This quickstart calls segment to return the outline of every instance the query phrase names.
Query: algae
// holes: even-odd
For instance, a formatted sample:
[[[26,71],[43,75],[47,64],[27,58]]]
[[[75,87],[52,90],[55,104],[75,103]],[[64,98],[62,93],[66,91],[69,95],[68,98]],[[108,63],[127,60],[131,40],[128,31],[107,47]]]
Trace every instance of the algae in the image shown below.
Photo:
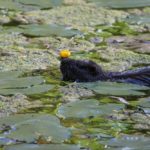
[[[70,49],[72,53],[71,58],[80,59],[90,59],[96,62],[106,70],[121,71],[141,66],[145,66],[150,64],[149,47],[149,20],[145,18],[149,15],[149,8],[147,4],[144,8],[145,4],[138,1],[127,1],[127,5],[136,3],[136,5],[130,5],[130,7],[141,7],[143,8],[125,9],[127,10],[100,7],[95,3],[88,3],[84,0],[65,0],[57,7],[48,7],[46,0],[42,1],[38,0],[37,4],[33,1],[15,0],[15,4],[8,0],[0,2],[4,7],[0,6],[0,55],[0,72],[4,71],[19,70],[25,72],[23,78],[31,76],[44,76],[46,83],[55,86],[52,90],[45,93],[26,96],[17,94],[10,97],[0,96],[1,103],[0,104],[1,110],[0,114],[8,121],[7,116],[18,113],[36,113],[38,116],[47,114],[56,117],[59,108],[66,107],[71,103],[80,104],[86,99],[93,99],[91,106],[96,101],[98,112],[103,111],[103,115],[93,116],[86,115],[82,118],[74,118],[76,117],[62,119],[57,118],[60,122],[59,126],[72,132],[70,136],[60,144],[52,145],[53,139],[48,140],[44,137],[40,137],[37,141],[33,138],[39,145],[26,142],[17,144],[16,141],[6,138],[0,139],[0,146],[6,149],[12,149],[17,147],[21,149],[34,146],[39,149],[48,148],[74,148],[97,150],[118,147],[120,143],[128,142],[129,148],[137,148],[136,144],[131,145],[132,141],[135,143],[140,141],[142,147],[149,145],[144,141],[149,141],[144,137],[150,135],[149,116],[149,107],[144,107],[149,105],[147,98],[149,95],[149,91],[133,89],[129,91],[140,92],[140,96],[124,96],[120,95],[120,98],[124,98],[129,104],[121,104],[123,109],[117,109],[121,102],[107,95],[99,94],[92,91],[95,88],[89,89],[81,87],[75,83],[70,83],[61,81],[61,74],[59,68],[60,61],[59,58],[59,51],[62,49]],[[23,30],[21,27],[33,26],[34,23],[40,26],[55,24],[62,26],[70,30],[75,29],[82,33],[68,38],[62,37],[58,33],[54,36],[40,37],[28,37],[22,34]],[[10,131],[9,126],[1,126],[0,133]],[[85,108],[86,104],[79,108],[78,112],[83,111],[84,114],[89,111]],[[118,91],[122,88],[127,89],[132,88],[129,86],[124,86],[117,89]],[[11,77],[3,75],[8,81],[16,75],[13,75]],[[32,138],[28,133],[27,141]],[[8,141],[11,146],[5,146]],[[113,91],[110,85],[109,91]],[[122,8],[121,2],[118,7]],[[16,134],[16,139],[20,136]],[[67,109],[66,111],[70,110],[70,106]],[[118,148],[127,148],[123,146]],[[26,138],[22,135],[22,139]],[[41,129],[44,126],[40,125]],[[113,146],[111,142],[113,140]],[[116,8],[117,6],[112,5]]]

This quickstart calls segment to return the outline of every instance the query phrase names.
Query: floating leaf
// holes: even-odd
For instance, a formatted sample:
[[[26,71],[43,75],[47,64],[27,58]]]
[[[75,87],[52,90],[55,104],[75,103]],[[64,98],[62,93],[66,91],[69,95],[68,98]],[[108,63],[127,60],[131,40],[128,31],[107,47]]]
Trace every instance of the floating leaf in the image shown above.
[[[133,0],[132,1],[130,0],[86,0],[89,2],[94,2],[99,6],[104,7],[102,6],[107,7],[119,9],[135,8],[140,7],[146,7],[150,6],[150,0],[141,0],[143,1],[139,0],[135,0],[137,1]]]
[[[136,103],[141,107],[141,109],[145,112],[143,113],[150,114],[150,97],[146,97],[148,98],[144,98],[138,99],[140,100]]]
[[[28,77],[17,78],[20,74],[21,76],[21,72],[17,71],[10,71],[8,72],[1,72],[0,75],[0,94],[3,95],[10,95],[18,93],[22,93],[27,95],[34,94],[38,94],[43,92],[47,92],[49,90],[53,88],[53,85],[48,84],[44,84],[45,81],[42,76],[38,76]]]
[[[4,9],[15,10],[20,10],[17,4],[18,3],[15,3],[11,0],[0,0],[0,9]]]
[[[62,5],[63,0],[15,0],[15,1],[25,5],[30,5],[37,6],[41,9],[47,8],[51,8],[55,6],[59,6]]]
[[[8,89],[0,89],[0,94],[3,95],[12,95],[17,93],[21,93],[27,95],[38,94],[49,91],[50,90],[53,88],[53,85],[51,85],[47,84],[49,85],[45,84],[43,85],[34,85],[34,86],[22,89],[17,88],[15,89],[16,88]]]
[[[150,147],[149,148],[150,138],[148,137],[146,137],[138,135],[137,136],[131,135],[133,136],[129,135],[124,135],[126,136],[123,136],[119,138],[114,138],[107,142],[104,142],[104,145],[105,143],[108,147],[112,147],[109,149],[114,150],[126,149],[130,150],[132,149],[136,150],[140,150],[142,149],[144,150],[148,150]]]
[[[21,25],[17,27],[10,27],[12,28],[5,27],[0,31],[3,33],[11,33],[15,32],[24,34],[25,36],[32,37],[40,37],[57,36],[68,37],[72,37],[76,35],[81,34],[81,32],[75,29],[66,28],[66,27],[59,25],[49,24],[51,25],[45,24],[41,25],[35,24],[31,24],[33,25]]]
[[[64,118],[86,118],[91,116],[106,115],[110,114],[114,111],[112,110],[117,110],[123,108],[124,106],[125,105],[117,104],[100,104],[99,106],[99,102],[97,100],[91,99],[89,100],[84,100],[72,102],[65,104],[62,105],[58,108],[57,115]]]
[[[138,15],[139,16],[135,15],[131,15],[124,19],[125,21],[131,24],[149,24],[150,22],[150,17],[147,15],[142,15],[144,16]]]
[[[19,114],[21,115],[16,115],[8,117],[2,118],[1,117],[1,121],[0,125],[2,126],[4,124],[12,127],[12,128],[11,132],[7,133],[6,135],[1,134],[1,137],[4,137],[16,140],[30,142],[34,142],[36,139],[37,141],[39,137],[43,137],[44,139],[48,141],[50,139],[52,140],[49,142],[55,142],[60,143],[70,137],[70,130],[60,125],[60,123],[59,119],[52,115],[28,114]]]
[[[62,5],[63,1],[64,0],[35,0],[37,1],[33,0],[7,0],[3,1],[5,0],[0,0],[0,9],[6,9],[18,11],[26,11],[31,10],[44,9],[51,8]]]
[[[139,99],[138,104],[139,105],[143,107],[149,107],[150,109],[150,97],[146,97],[148,98],[143,98]]]
[[[42,76],[36,76],[34,77],[28,77],[12,79],[2,80],[0,77],[0,88],[6,88],[4,89],[9,88],[20,88],[18,87],[23,88],[32,86],[36,84],[40,84],[44,82],[44,80]]]
[[[22,29],[16,26],[15,27],[13,26],[9,27],[3,27],[1,31],[0,32],[1,33],[22,33],[24,31]]]
[[[150,87],[141,86],[133,84],[120,83],[112,82],[93,82],[91,83],[79,83],[79,86],[87,88],[94,91],[95,92],[99,94],[105,95],[109,95],[126,96],[136,96],[145,95],[145,93],[141,91],[148,90],[149,88]]]
[[[11,0],[4,0],[6,1],[0,0],[0,9],[5,9],[17,11],[25,11],[34,10],[41,9],[37,6],[31,5],[24,5],[15,1]]]
[[[7,80],[7,79],[12,79],[12,78],[15,78],[19,76],[22,75],[22,72],[21,71],[5,71],[5,72],[0,72],[0,81],[1,79]],[[1,81],[0,82],[1,82]]]
[[[32,24],[34,25],[21,25],[20,28],[24,29],[22,33],[27,36],[32,37],[39,37],[54,36],[70,37],[71,37],[75,35],[80,34],[80,32],[78,30],[65,28],[64,26],[51,24],[51,25],[46,24],[44,25]]]
[[[43,144],[45,145],[41,144],[43,145],[31,144],[18,144],[20,145],[15,145],[7,146],[3,149],[6,150],[80,150],[79,146],[67,144]]]

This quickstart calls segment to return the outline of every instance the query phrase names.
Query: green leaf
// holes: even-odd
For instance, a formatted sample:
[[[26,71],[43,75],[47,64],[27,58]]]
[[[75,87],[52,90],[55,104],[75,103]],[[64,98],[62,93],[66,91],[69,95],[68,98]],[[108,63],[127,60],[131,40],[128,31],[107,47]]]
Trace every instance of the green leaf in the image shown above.
[[[99,106],[99,102],[97,100],[91,99],[89,100],[85,100],[77,101],[61,105],[58,109],[57,111],[57,115],[60,117],[67,118],[86,118],[92,116],[104,115],[108,115],[112,113],[114,109],[115,110],[118,110],[124,107],[124,105],[120,104],[100,104]]]
[[[133,84],[120,83],[112,82],[93,82],[91,83],[79,83],[79,86],[87,88],[94,91],[99,94],[105,95],[109,95],[124,96],[136,96],[145,95],[145,93],[141,91],[148,90],[149,88],[150,87],[141,86]]]
[[[150,109],[150,97],[146,97],[148,98],[143,98],[139,99],[138,104],[139,105],[143,107],[149,107]]]
[[[21,144],[17,145],[13,145],[4,147],[4,150],[80,150],[79,146],[67,144],[44,144],[40,145],[34,144]]]
[[[17,77],[22,74],[21,72],[17,71],[9,71],[7,72],[1,72],[0,75],[0,94],[3,95],[12,95],[18,93],[20,93],[28,95],[35,94],[39,94],[50,90],[55,86],[48,84],[44,84],[45,81],[42,76],[25,77],[19,78]]]
[[[31,24],[33,25],[21,25],[17,27],[11,27],[7,28],[9,27],[4,27],[1,32],[10,33],[14,32],[21,33],[28,37],[43,37],[54,36],[69,37],[67,38],[72,37],[76,35],[81,34],[81,32],[75,29],[66,28],[65,26],[53,24],[45,24],[41,25],[35,24]]]
[[[119,9],[136,8],[139,7],[146,7],[150,6],[150,0],[86,0],[89,2],[95,2],[98,6],[103,7],[103,6],[106,7],[114,8]]]
[[[3,124],[13,127],[8,134],[1,134],[1,137],[17,140],[29,142],[33,142],[41,137],[47,141],[48,141],[50,137],[51,141],[51,142],[60,143],[70,137],[70,130],[60,125],[60,123],[59,119],[52,115],[48,114],[49,115],[31,114],[20,114],[18,115],[11,116],[9,117],[1,118],[1,124],[0,122],[1,127]]]
[[[148,98],[142,98],[138,100],[137,105],[139,105],[144,112],[146,114],[150,114],[150,97],[146,97]]]
[[[125,21],[131,24],[150,24],[150,19],[149,15],[137,15],[139,16],[135,15],[131,15],[124,19]]]
[[[15,3],[11,0],[0,0],[0,9],[4,9],[15,10],[20,10],[17,4],[18,3]]]
[[[17,88],[16,90],[15,88],[9,89],[0,89],[0,94],[3,95],[13,95],[17,93],[21,93],[27,95],[38,94],[46,92],[50,90],[54,87],[53,85],[45,84],[43,85],[34,85],[34,86],[22,89]]]
[[[1,79],[5,80],[15,78],[23,74],[22,73],[21,71],[6,71],[4,72],[0,72],[0,81]]]
[[[28,77],[12,79],[2,80],[0,77],[0,88],[6,89],[7,88],[20,88],[18,87],[23,88],[33,86],[33,85],[38,84],[44,83],[44,80],[42,76],[35,76],[33,77]]]
[[[0,0],[0,9],[6,9],[18,11],[25,11],[32,10],[52,8],[58,6],[62,5],[63,1],[64,0],[7,0],[3,1],[5,0]]]
[[[30,5],[37,6],[41,9],[47,8],[51,8],[55,6],[59,6],[62,5],[63,0],[15,0],[15,2],[18,2],[25,5]]]
[[[128,149],[139,150],[143,149],[144,150],[148,150],[149,148],[150,139],[149,137],[145,137],[140,135],[124,135],[124,136],[116,138],[114,138],[108,141],[109,142],[104,142],[104,144],[108,145],[108,148],[109,146],[111,150],[115,150]]]
[[[51,24],[51,25],[46,24],[44,25],[32,24],[34,25],[24,25],[18,26],[23,29],[23,32],[22,33],[27,36],[32,37],[40,37],[55,36],[70,37],[74,36],[75,35],[79,34],[81,33],[77,30],[73,29],[68,29],[64,27],[64,26]]]

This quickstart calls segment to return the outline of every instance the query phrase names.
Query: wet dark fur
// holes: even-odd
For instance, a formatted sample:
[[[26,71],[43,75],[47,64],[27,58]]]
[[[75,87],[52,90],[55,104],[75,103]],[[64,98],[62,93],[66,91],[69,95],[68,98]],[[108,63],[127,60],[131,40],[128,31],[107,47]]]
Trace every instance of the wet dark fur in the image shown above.
[[[144,67],[134,70],[127,71],[123,72],[107,72],[103,71],[101,67],[94,62],[93,61],[75,60],[68,58],[62,58],[61,63],[60,69],[62,73],[64,82],[65,81],[69,81],[84,82],[91,82],[100,80],[103,81],[114,81],[121,82],[132,83],[141,85],[150,86],[150,66],[148,67]]]

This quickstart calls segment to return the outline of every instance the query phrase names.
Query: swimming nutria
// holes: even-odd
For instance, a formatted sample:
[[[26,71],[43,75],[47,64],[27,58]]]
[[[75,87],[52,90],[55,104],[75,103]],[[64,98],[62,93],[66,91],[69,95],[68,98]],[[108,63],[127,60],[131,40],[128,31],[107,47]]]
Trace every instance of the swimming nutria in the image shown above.
[[[63,77],[62,79],[65,81],[87,82],[91,82],[100,80],[101,81],[108,81],[123,82],[130,83],[147,86],[150,86],[150,66],[146,67],[138,68],[140,69],[126,71],[122,72],[107,72],[103,71],[101,67],[97,64],[94,62],[90,60],[76,60],[68,58],[70,55],[70,51],[68,50],[64,50],[60,52],[61,60],[60,70],[61,70]]]

